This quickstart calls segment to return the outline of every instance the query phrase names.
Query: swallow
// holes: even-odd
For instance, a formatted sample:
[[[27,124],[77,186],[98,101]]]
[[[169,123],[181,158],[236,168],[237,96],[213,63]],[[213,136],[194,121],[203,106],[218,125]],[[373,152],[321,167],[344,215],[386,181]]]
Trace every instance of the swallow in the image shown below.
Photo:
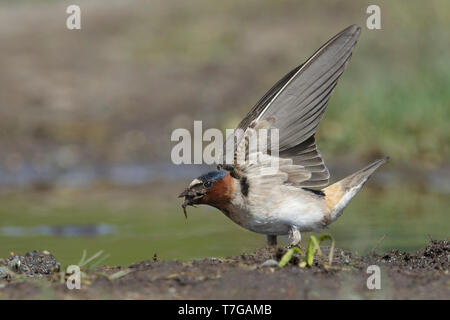
[[[376,170],[387,161],[388,157],[376,160],[364,168],[333,184],[329,185],[330,174],[316,145],[315,136],[317,127],[326,109],[330,97],[341,75],[348,64],[360,33],[360,27],[353,25],[340,32],[320,48],[304,63],[296,67],[275,84],[259,101],[239,124],[235,131],[244,132],[243,136],[230,136],[237,141],[232,151],[234,155],[232,164],[219,164],[216,169],[193,180],[179,196],[185,198],[182,207],[187,218],[186,207],[204,204],[215,207],[240,226],[254,232],[266,235],[268,245],[277,245],[277,236],[289,236],[290,246],[298,245],[301,239],[301,232],[316,231],[326,227],[338,219],[342,214],[344,209]],[[249,141],[261,128],[278,130],[278,154],[269,153],[263,154],[259,151],[249,151],[247,147]],[[257,153],[259,161],[251,163],[247,161],[239,162],[235,159],[248,159],[252,153]],[[277,167],[271,166],[272,160],[277,160]]]

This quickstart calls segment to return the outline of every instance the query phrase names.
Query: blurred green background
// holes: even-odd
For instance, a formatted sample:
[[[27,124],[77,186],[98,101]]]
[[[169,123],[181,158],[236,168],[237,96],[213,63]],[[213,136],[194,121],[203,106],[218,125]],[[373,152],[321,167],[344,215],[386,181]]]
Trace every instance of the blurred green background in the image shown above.
[[[152,258],[154,253],[165,260],[234,255],[263,246],[265,242],[263,236],[249,232],[234,224],[213,208],[205,207],[189,210],[189,220],[184,219],[177,196],[191,179],[211,168],[186,165],[176,166],[170,163],[170,133],[176,128],[192,128],[194,120],[203,120],[203,128],[232,128],[273,84],[291,69],[302,62],[326,41],[348,25],[355,23],[362,27],[362,33],[348,68],[337,86],[317,135],[320,149],[335,181],[355,171],[381,155],[391,155],[391,161],[379,171],[347,208],[344,215],[326,231],[334,235],[338,247],[367,253],[386,234],[377,250],[399,249],[413,251],[423,247],[429,238],[449,237],[450,149],[450,1],[438,1],[221,1],[194,0],[190,1],[80,1],[82,30],[67,30],[65,24],[68,1],[0,1],[0,4],[0,236],[0,257],[5,257],[12,251],[22,254],[35,249],[49,250],[64,264],[77,262],[86,248],[90,254],[102,249],[110,255],[106,264],[126,264]],[[381,7],[381,30],[368,30],[366,9],[372,3]]]

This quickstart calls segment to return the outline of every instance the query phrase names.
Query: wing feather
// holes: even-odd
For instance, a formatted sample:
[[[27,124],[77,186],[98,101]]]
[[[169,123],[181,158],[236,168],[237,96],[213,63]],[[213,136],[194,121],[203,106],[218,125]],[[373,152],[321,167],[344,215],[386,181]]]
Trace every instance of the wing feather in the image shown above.
[[[345,69],[352,55],[352,50],[356,43],[361,30],[357,25],[352,25],[339,33],[325,44],[310,58],[303,64],[295,68],[287,74],[270,89],[250,111],[236,128],[244,130],[247,135],[247,130],[252,122],[258,123],[271,118],[272,125],[279,130],[279,157],[285,159],[291,159],[293,165],[285,167],[283,172],[288,173],[287,181],[291,182],[290,177],[296,177],[294,183],[304,187],[319,187],[328,184],[329,172],[316,145],[315,138],[315,132],[328,104],[329,99],[336,85],[339,78]],[[293,171],[294,167],[299,170],[299,174]],[[234,152],[241,152],[235,147]],[[237,145],[242,145],[238,140]],[[229,137],[234,139],[234,135]]]

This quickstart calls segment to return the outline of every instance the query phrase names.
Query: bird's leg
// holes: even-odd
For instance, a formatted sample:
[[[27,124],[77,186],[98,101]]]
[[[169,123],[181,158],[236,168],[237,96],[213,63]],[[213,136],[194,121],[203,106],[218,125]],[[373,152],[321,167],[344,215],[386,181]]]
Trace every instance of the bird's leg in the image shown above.
[[[277,244],[277,236],[275,235],[266,235],[267,242],[268,246],[276,246]]]
[[[293,247],[298,245],[299,244],[301,240],[301,236],[300,232],[297,227],[293,226],[290,227],[289,236],[289,240],[290,244],[289,247]]]

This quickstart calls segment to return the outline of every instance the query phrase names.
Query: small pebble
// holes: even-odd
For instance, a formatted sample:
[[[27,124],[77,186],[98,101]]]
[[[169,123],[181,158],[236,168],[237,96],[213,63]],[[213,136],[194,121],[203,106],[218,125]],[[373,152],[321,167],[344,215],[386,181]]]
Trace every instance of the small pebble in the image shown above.
[[[260,266],[265,267],[273,267],[278,266],[278,261],[271,259],[270,259],[266,261]]]
[[[171,287],[168,289],[169,293],[173,295],[174,294],[176,294],[176,288]]]
[[[0,279],[8,278],[9,274],[8,270],[5,268],[4,267],[0,267]]]

